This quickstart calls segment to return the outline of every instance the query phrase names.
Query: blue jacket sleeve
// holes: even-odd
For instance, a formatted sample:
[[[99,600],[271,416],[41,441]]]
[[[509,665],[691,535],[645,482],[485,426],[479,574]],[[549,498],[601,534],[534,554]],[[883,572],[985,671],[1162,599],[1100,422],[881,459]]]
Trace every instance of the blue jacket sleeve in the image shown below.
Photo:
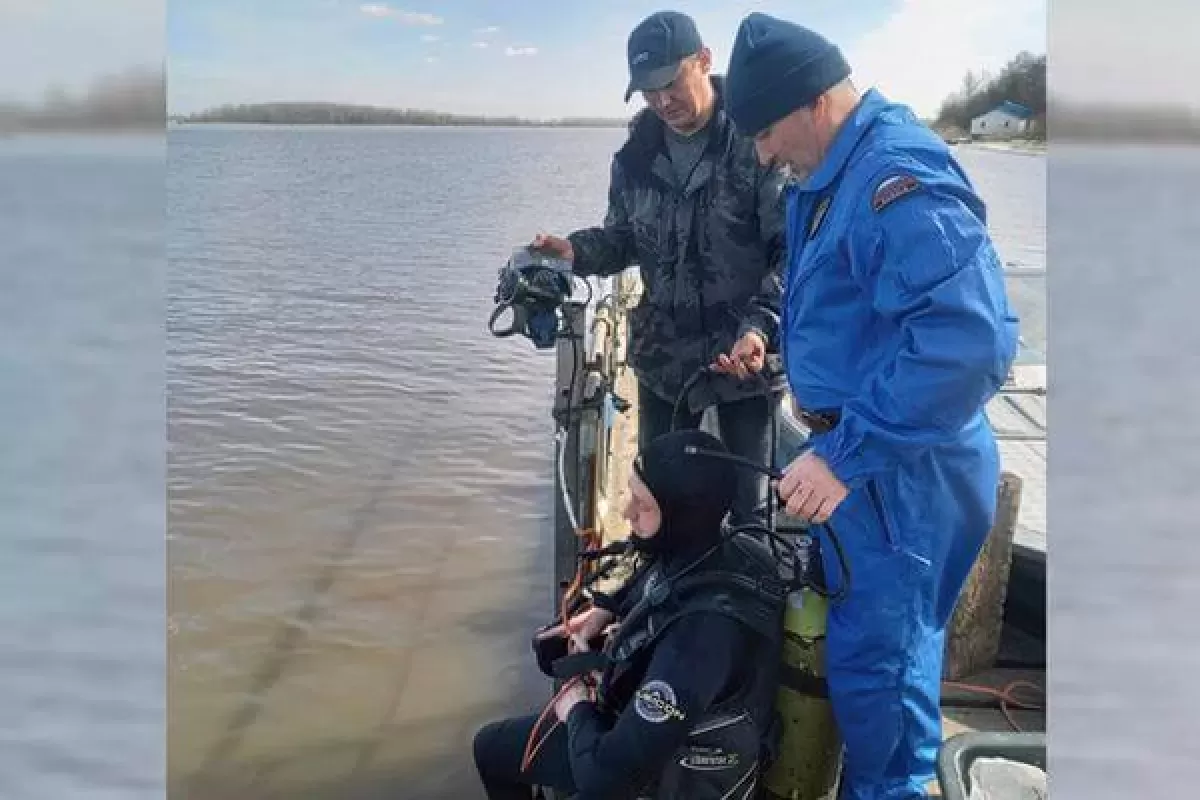
[[[814,450],[846,485],[859,486],[869,474],[887,469],[924,448],[952,440],[995,394],[1004,381],[1017,351],[1016,321],[1009,309],[1002,266],[988,236],[982,205],[963,181],[916,167],[907,171],[885,170],[868,183],[850,245],[851,268],[877,313],[894,327],[894,336],[903,343],[894,361],[884,364],[866,382],[861,392],[843,405],[840,423],[832,432],[815,440]],[[905,196],[890,199],[883,184],[891,179],[907,180]]]
[[[578,703],[567,717],[569,760],[580,800],[636,797],[636,792],[663,771],[673,752],[685,741],[691,728],[736,674],[738,655],[749,648],[746,631],[732,619],[719,614],[699,613],[685,617],[669,629],[655,649],[652,659],[634,697],[609,729],[592,703]]]

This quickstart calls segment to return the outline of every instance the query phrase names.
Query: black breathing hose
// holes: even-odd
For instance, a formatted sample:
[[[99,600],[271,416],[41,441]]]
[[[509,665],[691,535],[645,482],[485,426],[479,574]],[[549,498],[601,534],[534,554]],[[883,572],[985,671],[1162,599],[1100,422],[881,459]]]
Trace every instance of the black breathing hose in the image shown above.
[[[680,407],[684,400],[700,380],[712,371],[710,367],[706,366],[702,366],[692,374],[684,384],[677,396],[672,411],[670,430],[674,433]]]
[[[735,454],[704,449],[692,445],[685,448],[687,454],[718,458],[729,461],[743,468],[761,473],[775,481],[780,481],[784,478],[783,472],[774,466],[778,434],[776,405],[771,402],[771,422],[773,427],[771,441],[771,464],[765,465]],[[851,581],[851,570],[841,541],[832,525],[827,522],[815,525],[824,529],[833,545],[843,579],[837,592],[831,593],[824,587],[809,585],[815,592],[833,602],[839,602],[847,596]],[[768,496],[768,526],[753,524],[736,527],[730,534],[753,531],[766,535],[773,545],[781,544],[788,549],[794,545],[775,531],[775,498]],[[684,400],[701,379],[716,371],[712,366],[706,365],[696,370],[683,385],[673,405],[670,429],[674,433],[680,408]],[[770,395],[774,379],[765,374],[764,370],[752,374],[764,383]]]
[[[842,544],[831,522],[815,524],[825,530],[834,548],[842,576],[841,584],[837,592],[831,593],[824,587],[809,585],[817,593],[833,602],[841,602],[848,594],[851,582],[851,570]],[[782,471],[774,467],[761,464],[736,454],[700,448],[694,445],[687,445],[685,449],[686,454],[720,459],[732,462],[738,466],[764,474],[776,481],[782,480],[784,476]],[[756,524],[735,527],[730,534],[753,531],[765,534],[772,542],[782,544],[789,549],[793,545],[772,528]]]

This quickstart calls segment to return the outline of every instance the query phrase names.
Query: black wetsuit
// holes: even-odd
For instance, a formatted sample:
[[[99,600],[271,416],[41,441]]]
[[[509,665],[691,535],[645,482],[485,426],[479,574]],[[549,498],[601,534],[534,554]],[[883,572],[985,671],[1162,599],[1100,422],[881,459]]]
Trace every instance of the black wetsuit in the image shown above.
[[[548,786],[586,798],[612,798],[636,796],[636,791],[658,776],[665,762],[687,738],[691,720],[700,718],[726,688],[735,684],[744,657],[735,654],[752,652],[749,638],[738,623],[720,615],[697,614],[674,626],[656,647],[640,690],[657,690],[662,704],[638,701],[650,719],[629,706],[616,723],[592,703],[578,703],[568,717],[567,725],[556,727],[526,774],[519,773],[519,764],[537,714],[494,723],[481,731],[475,741],[476,762],[491,800],[529,800],[531,784]],[[673,696],[661,697],[663,687],[668,687]]]
[[[491,800],[528,800],[531,785],[548,786],[583,800],[642,797],[692,799],[748,796],[759,776],[759,760],[773,705],[783,591],[770,583],[777,573],[764,547],[748,537],[722,541],[719,526],[733,487],[727,463],[695,457],[681,463],[679,453],[687,443],[719,448],[714,439],[698,431],[685,431],[663,437],[648,448],[639,471],[663,510],[664,524],[653,540],[651,561],[614,599],[613,608],[621,625],[604,650],[609,659],[598,703],[579,703],[551,734],[526,773],[520,773],[521,759],[537,714],[492,723],[477,733],[474,750],[478,771]]]

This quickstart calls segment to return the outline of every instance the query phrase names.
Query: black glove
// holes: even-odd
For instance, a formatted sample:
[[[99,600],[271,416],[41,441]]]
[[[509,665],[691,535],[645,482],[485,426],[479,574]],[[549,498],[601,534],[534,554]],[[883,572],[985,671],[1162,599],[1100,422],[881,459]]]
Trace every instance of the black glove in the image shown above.
[[[540,671],[548,677],[557,677],[554,671],[554,662],[568,655],[567,637],[558,635],[546,637],[539,637],[536,633],[532,640],[532,647]],[[588,649],[597,653],[603,649],[606,636],[601,632],[587,641]],[[537,633],[549,629],[552,625],[541,629]]]
[[[567,639],[563,636],[540,637],[535,634],[532,645],[539,669],[546,676],[553,677],[552,665],[554,661],[567,655]]]

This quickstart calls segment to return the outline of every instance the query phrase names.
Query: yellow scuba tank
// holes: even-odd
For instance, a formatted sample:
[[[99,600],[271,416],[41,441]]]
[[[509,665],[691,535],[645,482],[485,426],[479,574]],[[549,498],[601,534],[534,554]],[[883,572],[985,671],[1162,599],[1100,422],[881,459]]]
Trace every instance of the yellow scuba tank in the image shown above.
[[[782,539],[793,555],[788,583],[793,588],[785,608],[775,709],[780,725],[775,740],[774,757],[768,767],[756,795],[761,800],[835,800],[842,764],[841,742],[828,694],[825,647],[829,604],[839,602],[849,591],[851,576],[845,553],[831,524],[822,525],[832,543],[841,572],[838,591],[830,594],[822,566],[819,540],[802,524],[778,525],[777,495],[774,490],[768,492],[766,527],[751,524],[745,529],[763,531],[778,544]],[[770,465],[763,465],[730,453],[705,452],[705,455],[727,459],[779,481],[785,478],[777,454],[778,422],[778,403],[770,403],[773,431]],[[703,367],[685,386],[679,397],[685,396],[691,384],[705,371]]]
[[[779,682],[775,705],[782,727],[777,756],[764,777],[762,796],[768,800],[834,800],[841,763],[841,744],[828,696],[825,659],[825,637],[829,600],[808,584],[790,593],[785,613]],[[808,573],[819,564],[816,541],[808,534],[799,534],[796,547]]]

